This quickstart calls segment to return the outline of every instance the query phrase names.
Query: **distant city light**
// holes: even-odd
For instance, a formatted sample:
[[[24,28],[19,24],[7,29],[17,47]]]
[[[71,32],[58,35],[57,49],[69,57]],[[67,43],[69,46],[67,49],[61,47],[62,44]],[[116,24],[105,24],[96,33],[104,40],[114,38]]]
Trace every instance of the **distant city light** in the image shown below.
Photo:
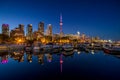
[[[112,43],[112,40],[109,39],[108,42]]]
[[[78,30],[77,34],[80,35],[80,32]]]
[[[48,24],[48,26],[51,26],[53,24]]]

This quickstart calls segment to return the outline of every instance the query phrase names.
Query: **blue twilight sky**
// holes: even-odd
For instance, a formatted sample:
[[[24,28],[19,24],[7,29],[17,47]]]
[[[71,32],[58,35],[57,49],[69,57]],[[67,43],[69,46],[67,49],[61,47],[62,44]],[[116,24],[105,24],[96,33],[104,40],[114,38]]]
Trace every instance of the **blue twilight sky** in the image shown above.
[[[77,31],[80,31],[80,33],[85,33],[86,35],[93,36],[99,36],[104,39],[120,40],[120,35],[119,37],[120,31],[120,1],[118,0],[0,0],[0,25],[1,27],[3,23],[6,23],[10,25],[10,30],[18,26],[20,23],[25,25],[25,28],[27,25],[28,24],[33,24],[34,30],[37,30],[38,28],[38,24],[40,21],[44,21],[45,25],[45,30],[47,29],[47,25],[50,24],[54,25],[53,26],[53,33],[58,33],[60,32],[59,21],[60,13],[62,13],[63,17],[63,32],[66,33],[71,33],[76,34]],[[0,31],[1,33],[1,29],[0,27]],[[26,30],[26,28],[24,29]]]

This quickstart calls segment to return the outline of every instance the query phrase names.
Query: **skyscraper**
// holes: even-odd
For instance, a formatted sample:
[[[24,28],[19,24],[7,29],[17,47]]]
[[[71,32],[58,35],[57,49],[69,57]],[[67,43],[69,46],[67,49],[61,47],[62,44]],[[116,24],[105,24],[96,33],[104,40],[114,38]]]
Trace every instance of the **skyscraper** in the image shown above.
[[[52,25],[50,24],[48,24],[47,33],[48,36],[52,36]]]
[[[44,35],[44,22],[40,22],[38,25],[38,31],[40,34]]]
[[[27,28],[28,32],[28,33],[32,33],[33,29],[32,28],[32,24],[28,24]]]
[[[27,29],[27,38],[26,36],[27,40],[33,40],[33,33],[32,24],[28,24]]]
[[[7,24],[2,24],[2,34],[9,36],[9,25]]]
[[[23,39],[25,37],[24,34],[24,25],[23,24],[19,24],[18,27],[17,27],[14,29],[10,31],[10,37],[14,38],[18,38]]]
[[[23,24],[19,24],[19,28],[21,33],[24,35],[24,25]]]

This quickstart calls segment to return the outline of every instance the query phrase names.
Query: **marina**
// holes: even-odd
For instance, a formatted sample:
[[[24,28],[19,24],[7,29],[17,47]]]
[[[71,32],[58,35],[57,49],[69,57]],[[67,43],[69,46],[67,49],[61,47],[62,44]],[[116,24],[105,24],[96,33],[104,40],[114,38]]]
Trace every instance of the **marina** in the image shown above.
[[[5,52],[0,52],[0,71],[1,69],[0,75],[1,75],[0,79],[2,80],[2,79],[6,80],[10,78],[11,79],[16,80],[27,79],[31,80],[33,79],[37,80],[42,79],[46,80],[50,79],[55,80],[67,79],[88,79],[98,80],[103,79],[108,79],[110,80],[118,78],[120,70],[116,68],[120,67],[120,61],[119,54],[117,55],[104,53],[104,50],[89,50],[89,52],[87,52],[83,50],[82,51],[78,48],[79,49],[75,49],[68,51],[64,51],[64,50],[56,52],[46,51],[48,52],[43,52],[40,50],[33,50],[35,49],[28,51],[22,50],[19,48],[20,50],[9,51]],[[5,76],[6,72],[7,74],[8,77],[5,77]],[[13,72],[12,70],[16,69]],[[11,68],[11,69],[8,68],[12,67]],[[113,73],[115,74],[110,74]],[[7,73],[8,71],[9,73]],[[11,71],[12,73],[10,73]],[[72,71],[72,75],[71,73]],[[55,47],[56,49],[56,46]],[[15,75],[17,76],[14,76]],[[22,77],[19,77],[20,76]]]

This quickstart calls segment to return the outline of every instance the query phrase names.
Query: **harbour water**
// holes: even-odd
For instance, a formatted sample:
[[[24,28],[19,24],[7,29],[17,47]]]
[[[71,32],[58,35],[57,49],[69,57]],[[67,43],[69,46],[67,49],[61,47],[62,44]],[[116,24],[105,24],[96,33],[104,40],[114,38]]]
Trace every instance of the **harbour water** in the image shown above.
[[[8,52],[5,53],[1,52],[0,59],[1,60],[0,67],[0,80],[47,80],[45,79],[50,80],[119,80],[120,66],[120,59],[118,56],[120,55],[110,55],[106,54],[102,51],[92,51],[88,53],[82,52],[75,50],[72,52],[67,52],[63,54],[63,52],[57,53],[49,53],[31,52],[26,52],[19,50],[21,51]],[[68,55],[63,55],[66,54]]]

